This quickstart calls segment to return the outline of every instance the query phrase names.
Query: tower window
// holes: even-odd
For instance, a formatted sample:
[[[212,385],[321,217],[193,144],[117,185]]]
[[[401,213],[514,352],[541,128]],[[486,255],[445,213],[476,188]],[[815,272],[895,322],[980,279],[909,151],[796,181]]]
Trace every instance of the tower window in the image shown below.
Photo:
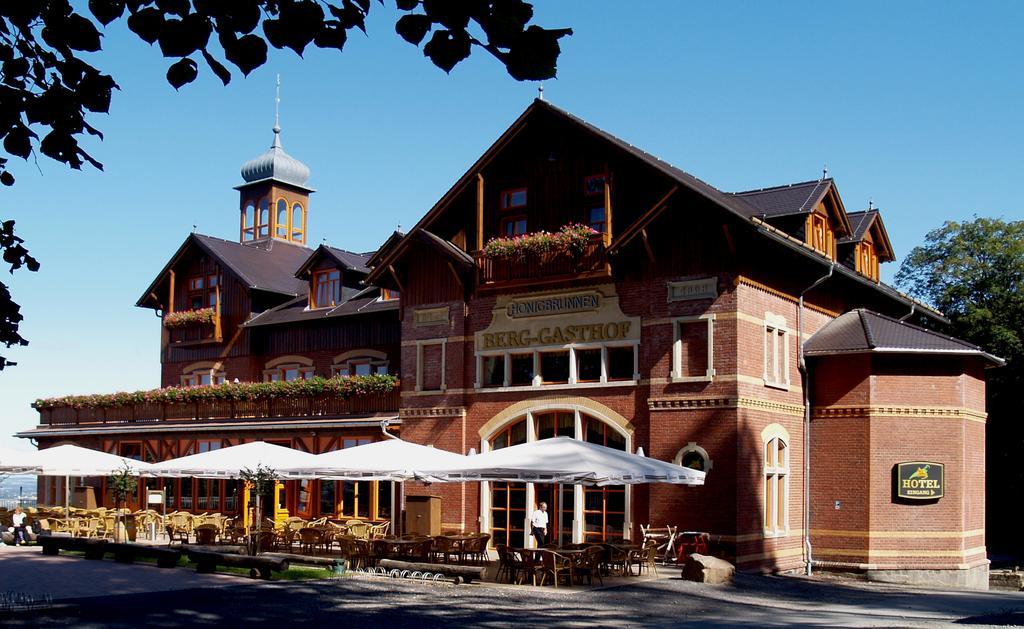
[[[340,271],[336,269],[329,269],[315,272],[313,278],[313,299],[311,307],[316,308],[332,306],[336,305],[340,303],[341,291],[340,281],[341,277]]]
[[[255,217],[255,206],[249,201],[245,206],[242,217],[242,241],[254,240],[255,236],[255,229],[254,225]]]
[[[297,203],[292,206],[291,236],[291,240],[298,242],[304,242],[304,232],[305,224],[303,206]]]
[[[280,199],[277,203],[275,226],[275,233],[277,237],[287,239],[289,234],[288,217],[288,205],[286,200]]]
[[[259,211],[257,225],[257,237],[264,238],[268,236],[270,227],[269,201],[266,199],[262,199],[259,204]]]

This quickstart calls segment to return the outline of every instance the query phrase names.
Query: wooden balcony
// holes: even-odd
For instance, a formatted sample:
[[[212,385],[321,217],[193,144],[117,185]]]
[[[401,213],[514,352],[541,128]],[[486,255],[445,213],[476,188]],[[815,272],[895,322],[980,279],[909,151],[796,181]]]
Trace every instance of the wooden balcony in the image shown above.
[[[605,243],[602,235],[596,233],[589,241],[581,254],[573,255],[563,251],[556,251],[515,258],[487,258],[480,251],[474,254],[479,276],[479,282],[482,287],[499,286],[503,288],[517,284],[534,284],[594,277],[607,277],[611,275],[607,264]]]
[[[173,346],[188,346],[222,342],[220,314],[216,314],[212,322],[192,323],[179,327],[168,328],[169,344]]]
[[[62,407],[49,409],[40,409],[40,426],[55,427],[149,424],[161,423],[218,422],[302,419],[329,419],[350,416],[398,413],[401,391],[397,388],[385,394],[355,396],[346,399],[335,396],[314,396],[268,399],[253,401],[205,401],[175,404],[143,403],[115,407],[79,408]]]

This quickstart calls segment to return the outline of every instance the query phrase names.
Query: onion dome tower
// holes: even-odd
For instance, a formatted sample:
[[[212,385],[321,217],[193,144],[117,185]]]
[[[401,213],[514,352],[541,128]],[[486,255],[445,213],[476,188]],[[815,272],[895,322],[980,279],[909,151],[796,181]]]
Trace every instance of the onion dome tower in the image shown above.
[[[267,151],[243,164],[240,173],[245,183],[235,187],[240,193],[240,242],[245,243],[281,240],[305,246],[307,239],[307,217],[309,196],[314,190],[306,185],[311,172],[307,166],[284,151],[280,138],[279,106],[280,100],[280,79],[278,78],[273,142]]]

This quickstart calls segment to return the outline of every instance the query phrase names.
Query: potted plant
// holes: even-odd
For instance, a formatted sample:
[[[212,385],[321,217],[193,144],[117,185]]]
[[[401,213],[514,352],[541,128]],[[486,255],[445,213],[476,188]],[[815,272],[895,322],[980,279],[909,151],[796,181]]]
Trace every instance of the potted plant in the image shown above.
[[[254,515],[250,520],[250,524],[247,548],[250,555],[256,555],[260,553],[259,543],[263,517],[262,496],[265,491],[275,485],[276,473],[273,469],[258,463],[254,469],[244,468],[240,470],[240,475],[245,484],[247,490],[255,493],[255,500]]]

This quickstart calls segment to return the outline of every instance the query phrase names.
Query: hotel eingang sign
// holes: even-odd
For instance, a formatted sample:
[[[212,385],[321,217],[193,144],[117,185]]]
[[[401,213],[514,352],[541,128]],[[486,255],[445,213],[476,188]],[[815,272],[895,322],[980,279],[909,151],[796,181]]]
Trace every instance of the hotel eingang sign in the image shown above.
[[[576,343],[597,343],[613,341],[639,340],[641,328],[639,317],[627,317],[620,309],[617,296],[612,285],[602,285],[589,290],[499,297],[493,310],[491,323],[485,330],[475,333],[476,351],[565,345]]]
[[[894,476],[896,497],[905,500],[936,500],[943,497],[944,487],[944,464],[931,462],[914,461],[899,463],[895,466],[895,472]]]

